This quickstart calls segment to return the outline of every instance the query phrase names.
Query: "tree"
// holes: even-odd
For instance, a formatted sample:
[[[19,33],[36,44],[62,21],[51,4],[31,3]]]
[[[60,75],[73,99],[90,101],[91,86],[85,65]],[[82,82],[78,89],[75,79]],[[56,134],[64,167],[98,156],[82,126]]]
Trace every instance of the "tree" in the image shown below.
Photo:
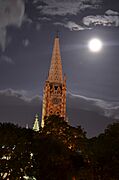
[[[83,160],[82,156],[75,152],[73,152],[69,149],[60,141],[54,137],[52,136],[42,136],[38,138],[40,139],[35,139],[33,145],[32,143],[33,161],[33,167],[34,175],[36,178],[37,179],[54,180],[70,180],[72,177],[74,173],[76,166],[77,159],[80,159],[78,166],[78,171],[83,165]]]
[[[89,151],[92,169],[93,170],[92,172],[94,179],[109,180],[115,180],[119,179],[119,170],[118,172],[119,166],[119,124],[118,122],[108,126],[103,134],[100,134],[97,138],[93,138],[89,140]]]
[[[82,130],[80,126],[76,128],[71,126],[62,118],[58,116],[54,115],[50,116],[45,119],[45,125],[42,131],[43,134],[49,136],[47,135],[51,135],[53,136],[57,139],[64,143],[67,147],[73,151],[77,151],[84,152],[85,150],[86,137],[86,133]]]
[[[0,134],[4,138],[0,140],[1,147],[0,152],[0,171],[1,179],[7,179],[14,180],[24,179],[25,176],[32,178],[48,180],[68,180],[72,179],[72,176],[76,174],[80,169],[83,165],[84,163],[82,155],[78,152],[74,151],[74,149],[70,149],[69,147],[69,142],[68,144],[65,142],[67,129],[65,129],[66,132],[64,133],[59,134],[60,138],[54,133],[47,134],[45,130],[41,130],[40,132],[35,132],[29,129],[20,128],[17,126],[10,124],[1,124],[0,129]],[[70,132],[67,136],[68,137],[70,138]],[[64,135],[63,141],[62,140],[62,135]],[[63,128],[65,127],[64,125]]]
[[[32,130],[28,130],[24,128],[19,128],[19,127],[9,123],[3,123],[5,124],[0,124],[0,137],[3,137],[1,138],[0,139],[0,174],[2,179],[19,179],[19,178],[23,179],[24,174],[25,176],[25,171],[29,164],[30,154],[30,147],[31,141],[33,134]]]

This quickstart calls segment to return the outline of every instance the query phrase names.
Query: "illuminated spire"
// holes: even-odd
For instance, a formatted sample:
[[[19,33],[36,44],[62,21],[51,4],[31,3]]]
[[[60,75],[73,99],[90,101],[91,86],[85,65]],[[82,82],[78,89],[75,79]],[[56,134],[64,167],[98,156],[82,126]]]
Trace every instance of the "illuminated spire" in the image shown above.
[[[63,78],[61,58],[60,54],[59,39],[58,33],[57,31],[54,41],[53,51],[52,54],[51,63],[49,71],[48,79],[46,81],[44,88],[43,101],[42,112],[42,116],[41,127],[43,128],[45,124],[45,117],[48,117],[52,115],[56,115],[65,119],[66,117],[66,79],[65,77]]]
[[[33,130],[37,132],[38,130],[39,132],[39,123],[38,114],[36,114],[35,119],[34,125],[33,126]]]
[[[60,52],[59,39],[58,32],[57,32],[55,37],[53,51],[52,55],[50,68],[49,72],[48,81],[50,82],[61,83],[63,82],[62,67]]]

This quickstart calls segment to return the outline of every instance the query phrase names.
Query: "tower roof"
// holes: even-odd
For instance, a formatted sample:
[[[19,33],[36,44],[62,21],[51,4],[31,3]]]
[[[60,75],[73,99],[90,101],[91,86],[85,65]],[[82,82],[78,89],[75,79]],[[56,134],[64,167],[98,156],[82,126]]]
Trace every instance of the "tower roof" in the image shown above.
[[[62,69],[61,57],[60,53],[59,38],[57,33],[56,36],[54,40],[54,45],[52,55],[50,68],[49,72],[48,81],[51,82],[62,83],[63,80]]]

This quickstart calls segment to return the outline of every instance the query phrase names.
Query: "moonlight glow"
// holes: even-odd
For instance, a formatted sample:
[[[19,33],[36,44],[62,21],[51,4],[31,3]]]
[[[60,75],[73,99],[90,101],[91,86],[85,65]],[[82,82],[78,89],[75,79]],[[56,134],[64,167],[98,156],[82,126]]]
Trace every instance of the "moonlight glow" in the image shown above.
[[[91,40],[90,41],[88,45],[90,50],[90,51],[95,52],[99,52],[102,48],[102,43],[99,39],[95,38]]]

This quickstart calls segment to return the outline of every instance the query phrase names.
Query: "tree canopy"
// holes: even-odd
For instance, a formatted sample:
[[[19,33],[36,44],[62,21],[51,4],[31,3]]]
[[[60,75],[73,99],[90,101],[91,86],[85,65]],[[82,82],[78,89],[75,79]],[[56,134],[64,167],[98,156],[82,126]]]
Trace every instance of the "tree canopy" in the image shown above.
[[[45,125],[43,129],[41,127],[39,132],[36,132],[30,129],[21,128],[13,124],[7,123],[0,123],[0,179],[6,179],[15,180],[24,179],[41,180],[39,179],[48,180],[72,180],[73,178],[77,180],[118,180],[119,178],[119,121],[107,127],[104,132],[97,137],[87,138],[85,133],[81,126],[77,127],[73,127],[71,126],[61,118],[57,116],[51,116],[46,118]]]

